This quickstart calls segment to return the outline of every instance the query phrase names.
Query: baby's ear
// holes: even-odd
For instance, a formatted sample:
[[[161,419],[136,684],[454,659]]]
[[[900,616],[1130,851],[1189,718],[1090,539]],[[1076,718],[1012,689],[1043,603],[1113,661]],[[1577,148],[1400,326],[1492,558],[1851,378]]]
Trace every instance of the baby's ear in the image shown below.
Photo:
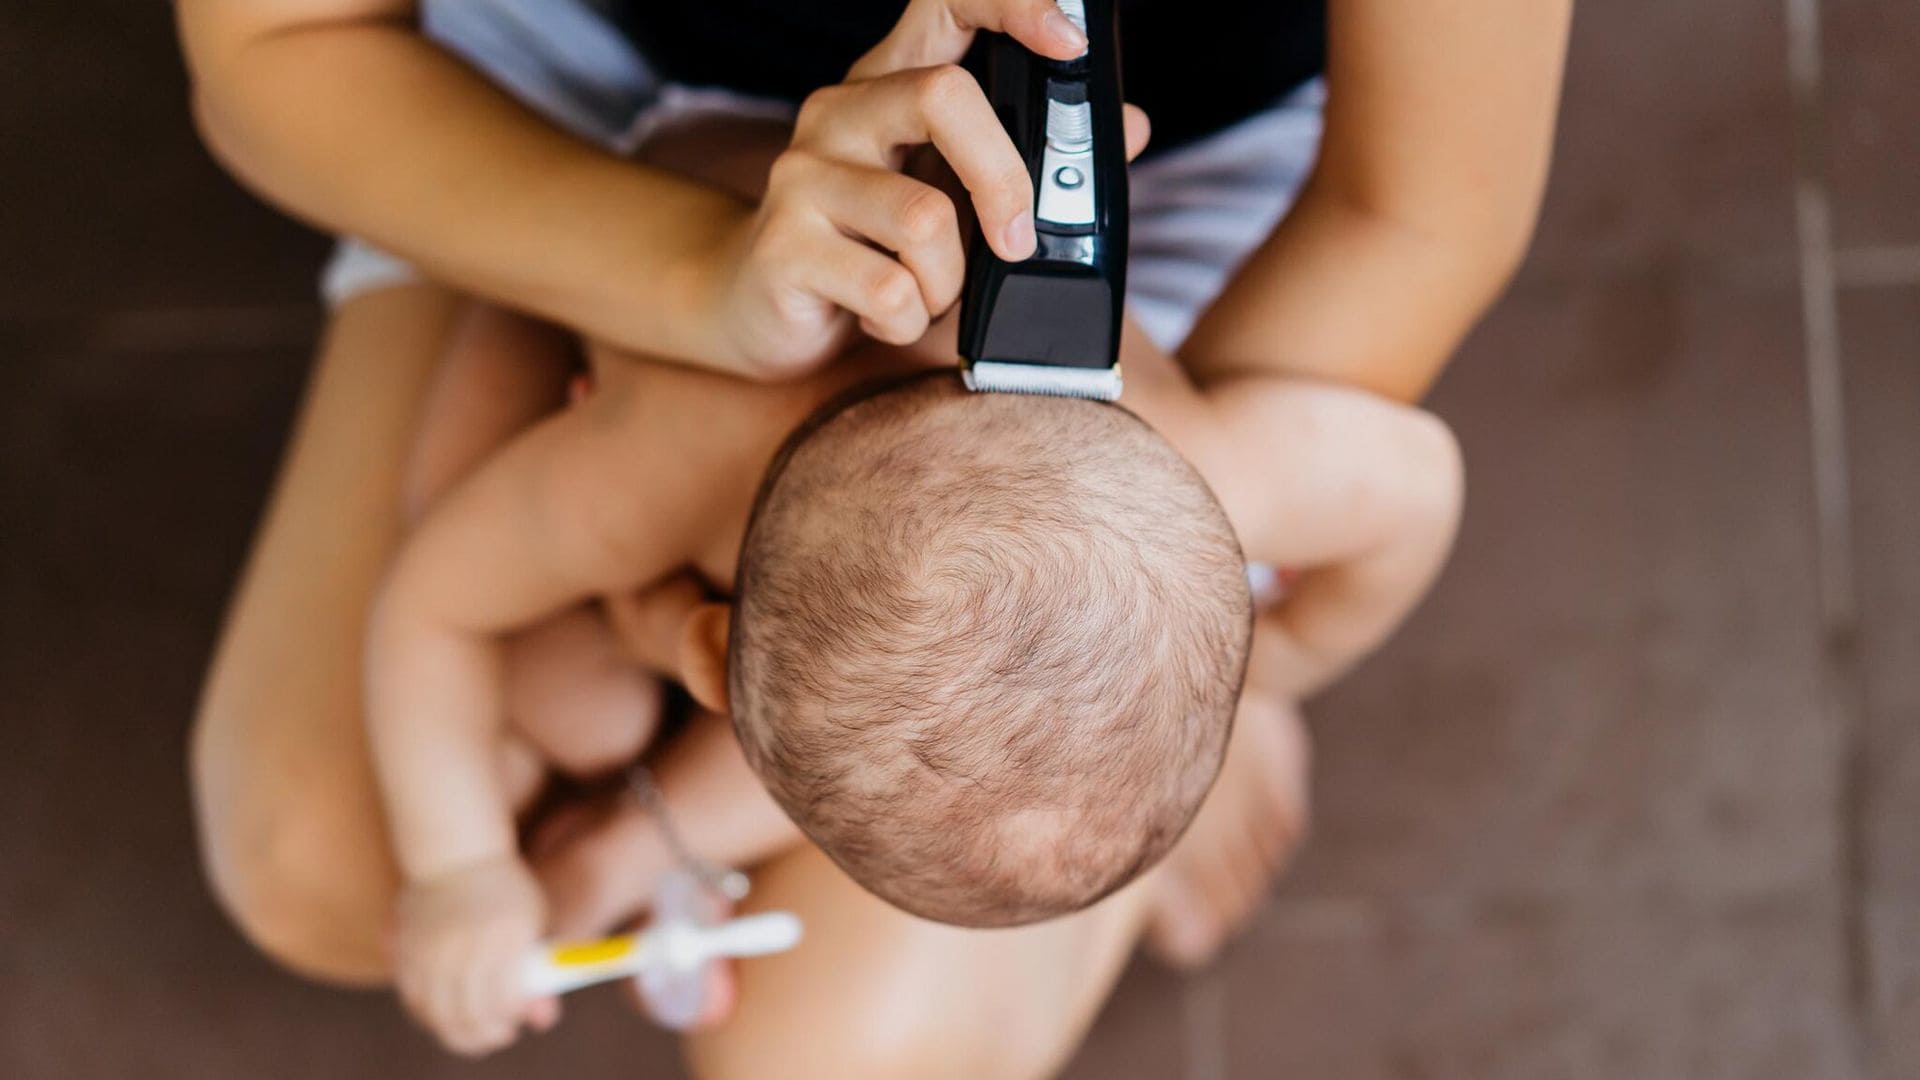
[[[699,605],[689,614],[684,625],[680,647],[680,669],[686,689],[702,707],[724,715],[729,712],[727,668],[731,607],[725,603],[707,602]]]

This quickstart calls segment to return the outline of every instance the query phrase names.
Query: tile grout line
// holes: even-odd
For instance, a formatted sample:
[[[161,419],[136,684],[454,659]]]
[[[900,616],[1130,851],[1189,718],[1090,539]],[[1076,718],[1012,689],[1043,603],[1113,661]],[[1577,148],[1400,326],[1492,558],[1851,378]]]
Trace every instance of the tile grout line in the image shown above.
[[[136,308],[107,311],[90,320],[83,338],[91,348],[113,352],[176,352],[206,349],[236,349],[311,345],[322,316],[316,303],[166,308]]]
[[[1795,210],[1809,398],[1823,614],[1829,635],[1852,625],[1855,605],[1851,567],[1850,500],[1837,305],[1837,282],[1831,226],[1831,205],[1820,157],[1822,135],[1819,0],[1786,0],[1789,26],[1789,72],[1795,116]]]
[[[111,307],[98,310],[33,313],[0,310],[0,333],[23,334],[91,352],[157,354],[253,349],[312,348],[326,315],[317,302],[209,306]]]
[[[1900,287],[1920,285],[1920,244],[1906,245],[1867,245],[1837,249],[1833,255],[1837,286],[1843,288]]]
[[[1183,1062],[1183,1080],[1228,1080],[1226,1016],[1228,989],[1223,975],[1216,964],[1184,979],[1181,991],[1183,1040],[1185,1052]]]
[[[1860,709],[1851,685],[1851,654],[1857,619],[1857,595],[1851,531],[1852,515],[1838,302],[1838,276],[1831,223],[1831,195],[1825,176],[1821,0],[1784,0],[1794,168],[1794,203],[1804,331],[1803,345],[1809,406],[1809,445],[1815,501],[1818,596],[1822,619],[1821,716],[1834,726],[1840,749],[1837,803],[1840,901],[1839,933],[1844,970],[1847,1019],[1855,1074],[1865,1076],[1871,1068],[1873,1020],[1872,960],[1866,933],[1866,749]]]

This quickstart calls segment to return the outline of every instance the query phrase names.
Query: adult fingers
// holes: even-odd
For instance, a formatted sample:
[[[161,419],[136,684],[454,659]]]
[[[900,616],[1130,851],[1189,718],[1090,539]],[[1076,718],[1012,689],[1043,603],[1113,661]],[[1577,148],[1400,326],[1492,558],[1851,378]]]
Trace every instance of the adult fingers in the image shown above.
[[[894,253],[916,279],[927,313],[937,316],[957,299],[965,275],[965,254],[954,204],[947,194],[927,183],[886,169],[845,162],[793,150],[776,161],[775,169],[786,182],[807,187],[816,206],[839,228]]]
[[[1140,107],[1127,103],[1123,108],[1123,121],[1125,137],[1126,158],[1131,162],[1144,150],[1150,140],[1151,128],[1149,117]]]
[[[825,88],[809,96],[796,121],[794,146],[823,155],[891,170],[899,168],[901,149],[931,142],[968,192],[987,240],[1003,258],[1018,261],[1033,253],[1032,181],[1024,162],[974,77],[956,66],[944,65],[899,72],[864,81]]]
[[[956,62],[965,54],[978,30],[1005,32],[1039,54],[1063,61],[1078,56],[1087,48],[1087,36],[1061,12],[1054,0],[911,0],[892,32],[850,68],[848,79],[866,79],[906,69]]]
[[[930,320],[916,277],[895,260],[835,230],[825,230],[793,270],[795,285],[859,316],[861,330],[878,341],[898,345],[911,345],[925,332]]]

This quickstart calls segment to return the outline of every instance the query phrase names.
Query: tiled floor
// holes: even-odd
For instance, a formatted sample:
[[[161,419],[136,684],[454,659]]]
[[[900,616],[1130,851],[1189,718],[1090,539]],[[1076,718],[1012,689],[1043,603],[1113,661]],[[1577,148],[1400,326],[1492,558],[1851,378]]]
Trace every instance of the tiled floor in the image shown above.
[[[1614,1],[1580,8],[1558,166],[1536,252],[1508,299],[1473,338],[1434,400],[1467,445],[1473,495],[1458,558],[1408,632],[1313,709],[1319,746],[1317,834],[1245,941],[1213,970],[1188,979],[1136,964],[1070,1073],[1077,1078],[1906,1078],[1920,1073],[1920,309],[1920,6],[1909,0]],[[669,1045],[601,1000],[575,1012],[566,1031],[474,1070],[441,1060],[379,998],[322,992],[279,975],[239,944],[207,900],[196,867],[180,761],[199,670],[294,402],[316,321],[309,280],[321,245],[234,190],[193,142],[163,5],[15,0],[0,12],[0,665],[0,1075],[26,1077],[673,1075]]]

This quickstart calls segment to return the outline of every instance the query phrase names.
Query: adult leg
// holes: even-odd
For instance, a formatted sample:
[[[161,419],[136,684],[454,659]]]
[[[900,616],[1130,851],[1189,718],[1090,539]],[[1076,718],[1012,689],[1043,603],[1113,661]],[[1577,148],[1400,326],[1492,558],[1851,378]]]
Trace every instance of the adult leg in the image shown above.
[[[806,844],[759,871],[747,908],[795,910],[805,922],[805,938],[799,949],[740,965],[737,1009],[723,1027],[691,1037],[687,1051],[696,1074],[705,1077],[874,1078],[1018,1078],[1051,1076],[1065,1064],[1116,982],[1147,918],[1151,874],[1087,911],[1029,927],[972,931],[917,919],[881,901],[850,880],[816,847]]]
[[[416,425],[401,494],[409,525],[418,520],[435,499],[516,434],[565,405],[567,385],[577,359],[572,335],[550,324],[476,300],[465,305],[451,327]]]
[[[757,874],[750,908],[796,910],[806,923],[806,940],[794,952],[741,964],[738,1009],[725,1026],[690,1040],[689,1055],[700,1076],[1042,1077],[1061,1069],[1103,1004],[1136,942],[1148,935],[1161,954],[1182,963],[1202,962],[1257,905],[1304,830],[1306,747],[1298,713],[1285,698],[1253,688],[1242,701],[1224,770],[1194,823],[1163,864],[1108,900],[1074,916],[1012,930],[966,930],[909,917],[861,889],[810,844],[780,858]]]
[[[404,285],[361,294],[338,307],[320,351],[293,439],[217,648],[194,727],[191,772],[205,863],[215,893],[243,932],[268,955],[301,974],[344,983],[375,983],[386,976],[385,927],[395,879],[361,720],[361,645],[366,605],[401,530],[401,482],[425,396],[459,306],[455,297],[433,286]]]
[[[1310,737],[1298,707],[1286,695],[1262,692],[1250,685],[1241,702],[1232,739],[1219,779],[1189,830],[1161,868],[1145,942],[1154,956],[1172,966],[1191,969],[1209,963],[1260,908],[1279,874],[1305,839],[1308,825]]]

